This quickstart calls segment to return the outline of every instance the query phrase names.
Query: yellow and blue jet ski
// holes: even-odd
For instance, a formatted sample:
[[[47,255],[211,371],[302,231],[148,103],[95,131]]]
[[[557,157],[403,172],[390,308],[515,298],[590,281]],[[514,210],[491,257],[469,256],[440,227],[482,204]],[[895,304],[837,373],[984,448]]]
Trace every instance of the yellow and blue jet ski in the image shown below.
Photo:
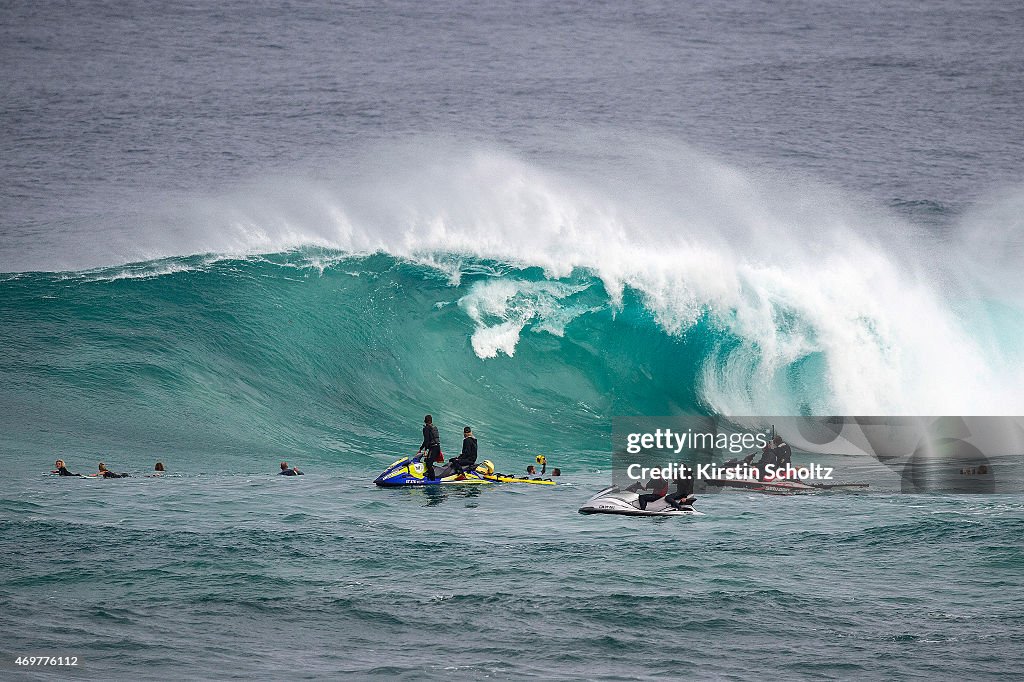
[[[427,478],[421,456],[401,458],[391,465],[374,480],[376,486],[387,487],[431,485],[484,485],[496,483],[519,483],[555,485],[554,481],[536,478],[532,479],[497,473],[492,462],[486,459],[471,470],[460,476],[446,467],[440,470],[437,478]]]

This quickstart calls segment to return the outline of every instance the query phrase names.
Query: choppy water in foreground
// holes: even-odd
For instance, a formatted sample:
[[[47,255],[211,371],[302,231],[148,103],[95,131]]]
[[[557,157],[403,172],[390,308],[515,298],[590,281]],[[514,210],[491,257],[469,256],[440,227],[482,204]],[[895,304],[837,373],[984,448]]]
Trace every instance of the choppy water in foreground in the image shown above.
[[[1018,497],[955,497],[877,493],[784,497],[719,494],[698,501],[707,517],[652,519],[580,516],[575,509],[605,478],[592,472],[574,476],[572,484],[552,489],[498,487],[438,493],[382,489],[330,470],[290,479],[261,475],[212,474],[94,481],[27,476],[0,497],[0,554],[5,580],[0,592],[4,671],[19,654],[77,655],[82,664],[61,676],[89,678],[252,677],[371,675],[412,679],[566,677],[654,679],[674,675],[729,679],[763,679],[764,675],[889,678],[908,675],[974,678],[1005,673],[1024,665],[1024,555],[1020,546],[1024,509]]]

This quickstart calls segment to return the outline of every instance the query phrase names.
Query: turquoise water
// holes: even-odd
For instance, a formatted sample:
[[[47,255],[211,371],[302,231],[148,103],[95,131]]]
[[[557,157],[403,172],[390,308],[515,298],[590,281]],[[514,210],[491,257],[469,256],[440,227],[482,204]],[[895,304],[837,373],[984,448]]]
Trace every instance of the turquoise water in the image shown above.
[[[537,269],[516,271],[495,262],[464,263],[459,285],[435,268],[387,256],[356,257],[307,252],[210,263],[201,256],[78,274],[4,276],[4,370],[12,380],[0,398],[8,447],[95,452],[138,465],[161,458],[200,468],[207,454],[250,472],[263,469],[262,462],[285,456],[321,462],[385,465],[417,436],[424,412],[438,413],[448,450],[458,447],[464,422],[475,426],[491,452],[607,450],[610,413],[659,413],[697,402],[693,387],[704,343],[698,333],[691,340],[667,337],[647,310],[635,303],[617,312],[599,280],[584,273],[551,283]],[[482,359],[472,345],[476,338],[508,325],[525,327],[513,357]]]
[[[841,480],[871,480],[872,491],[785,498],[726,492],[699,500],[706,517],[658,519],[580,516],[577,507],[609,480],[610,415],[701,412],[702,371],[750,350],[736,330],[707,316],[682,335],[668,335],[637,291],[612,302],[602,282],[583,270],[561,279],[491,261],[460,261],[458,271],[379,254],[362,258],[309,250],[247,259],[184,258],[80,273],[7,275],[1,280],[3,328],[2,448],[7,489],[0,497],[0,553],[5,580],[0,592],[5,671],[17,655],[78,655],[81,667],[69,675],[92,678],[249,677],[368,675],[426,678],[653,678],[676,674],[751,680],[765,675],[888,677],[915,674],[986,676],[1021,665],[1024,505],[1017,496],[900,495],[897,475],[837,460]],[[501,486],[443,491],[377,489],[370,482],[388,463],[418,447],[421,416],[436,414],[446,451],[455,452],[463,421],[474,426],[484,456],[504,470],[521,471],[539,451],[564,471],[556,488]],[[99,460],[133,477],[116,480],[60,478],[44,474],[58,455],[76,472],[91,473]],[[811,369],[782,371],[783,386],[797,399]],[[306,470],[301,479],[274,476],[280,459]],[[508,351],[485,359],[494,328]],[[145,478],[156,459],[167,464],[168,476]]]

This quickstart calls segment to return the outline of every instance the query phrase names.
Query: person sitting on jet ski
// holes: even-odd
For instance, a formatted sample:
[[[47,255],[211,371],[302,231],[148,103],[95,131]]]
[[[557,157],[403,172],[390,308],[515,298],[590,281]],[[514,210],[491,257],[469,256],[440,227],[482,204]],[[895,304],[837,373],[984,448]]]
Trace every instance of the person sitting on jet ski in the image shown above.
[[[667,479],[659,479],[650,480],[647,485],[640,489],[653,489],[653,494],[643,494],[639,496],[640,509],[645,510],[648,504],[663,498],[668,494],[669,483]]]
[[[466,470],[471,470],[475,466],[478,454],[478,447],[477,440],[472,432],[471,427],[467,426],[464,429],[464,439],[461,454],[457,457],[451,460],[450,465],[455,473],[464,478]]]
[[[417,456],[424,453],[426,450],[426,455],[423,460],[426,470],[426,479],[433,479],[437,477],[433,464],[436,461],[440,461],[441,453],[441,448],[439,432],[438,428],[432,423],[432,416],[428,414],[424,416],[423,437],[423,442],[420,447]]]
[[[666,498],[667,502],[676,509],[682,509],[683,504],[693,503],[688,501],[691,497],[693,493],[694,487],[692,476],[692,470],[684,463],[680,463],[679,470],[679,474],[674,481],[676,488],[676,492],[672,495]]]

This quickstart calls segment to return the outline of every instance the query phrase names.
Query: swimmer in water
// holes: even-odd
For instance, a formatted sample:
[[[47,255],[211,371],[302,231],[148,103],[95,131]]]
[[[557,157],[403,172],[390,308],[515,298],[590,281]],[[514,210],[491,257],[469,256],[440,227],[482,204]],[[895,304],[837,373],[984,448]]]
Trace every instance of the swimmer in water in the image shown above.
[[[116,473],[109,470],[103,462],[98,462],[98,470],[96,474],[90,475],[94,477],[111,478],[123,478],[128,477],[128,473]]]
[[[302,475],[304,474],[296,467],[289,467],[288,462],[280,462],[280,468],[279,475],[291,476]]]
[[[81,474],[73,473],[69,471],[66,467],[64,460],[58,458],[55,463],[56,469],[50,472],[61,476],[81,477]]]

